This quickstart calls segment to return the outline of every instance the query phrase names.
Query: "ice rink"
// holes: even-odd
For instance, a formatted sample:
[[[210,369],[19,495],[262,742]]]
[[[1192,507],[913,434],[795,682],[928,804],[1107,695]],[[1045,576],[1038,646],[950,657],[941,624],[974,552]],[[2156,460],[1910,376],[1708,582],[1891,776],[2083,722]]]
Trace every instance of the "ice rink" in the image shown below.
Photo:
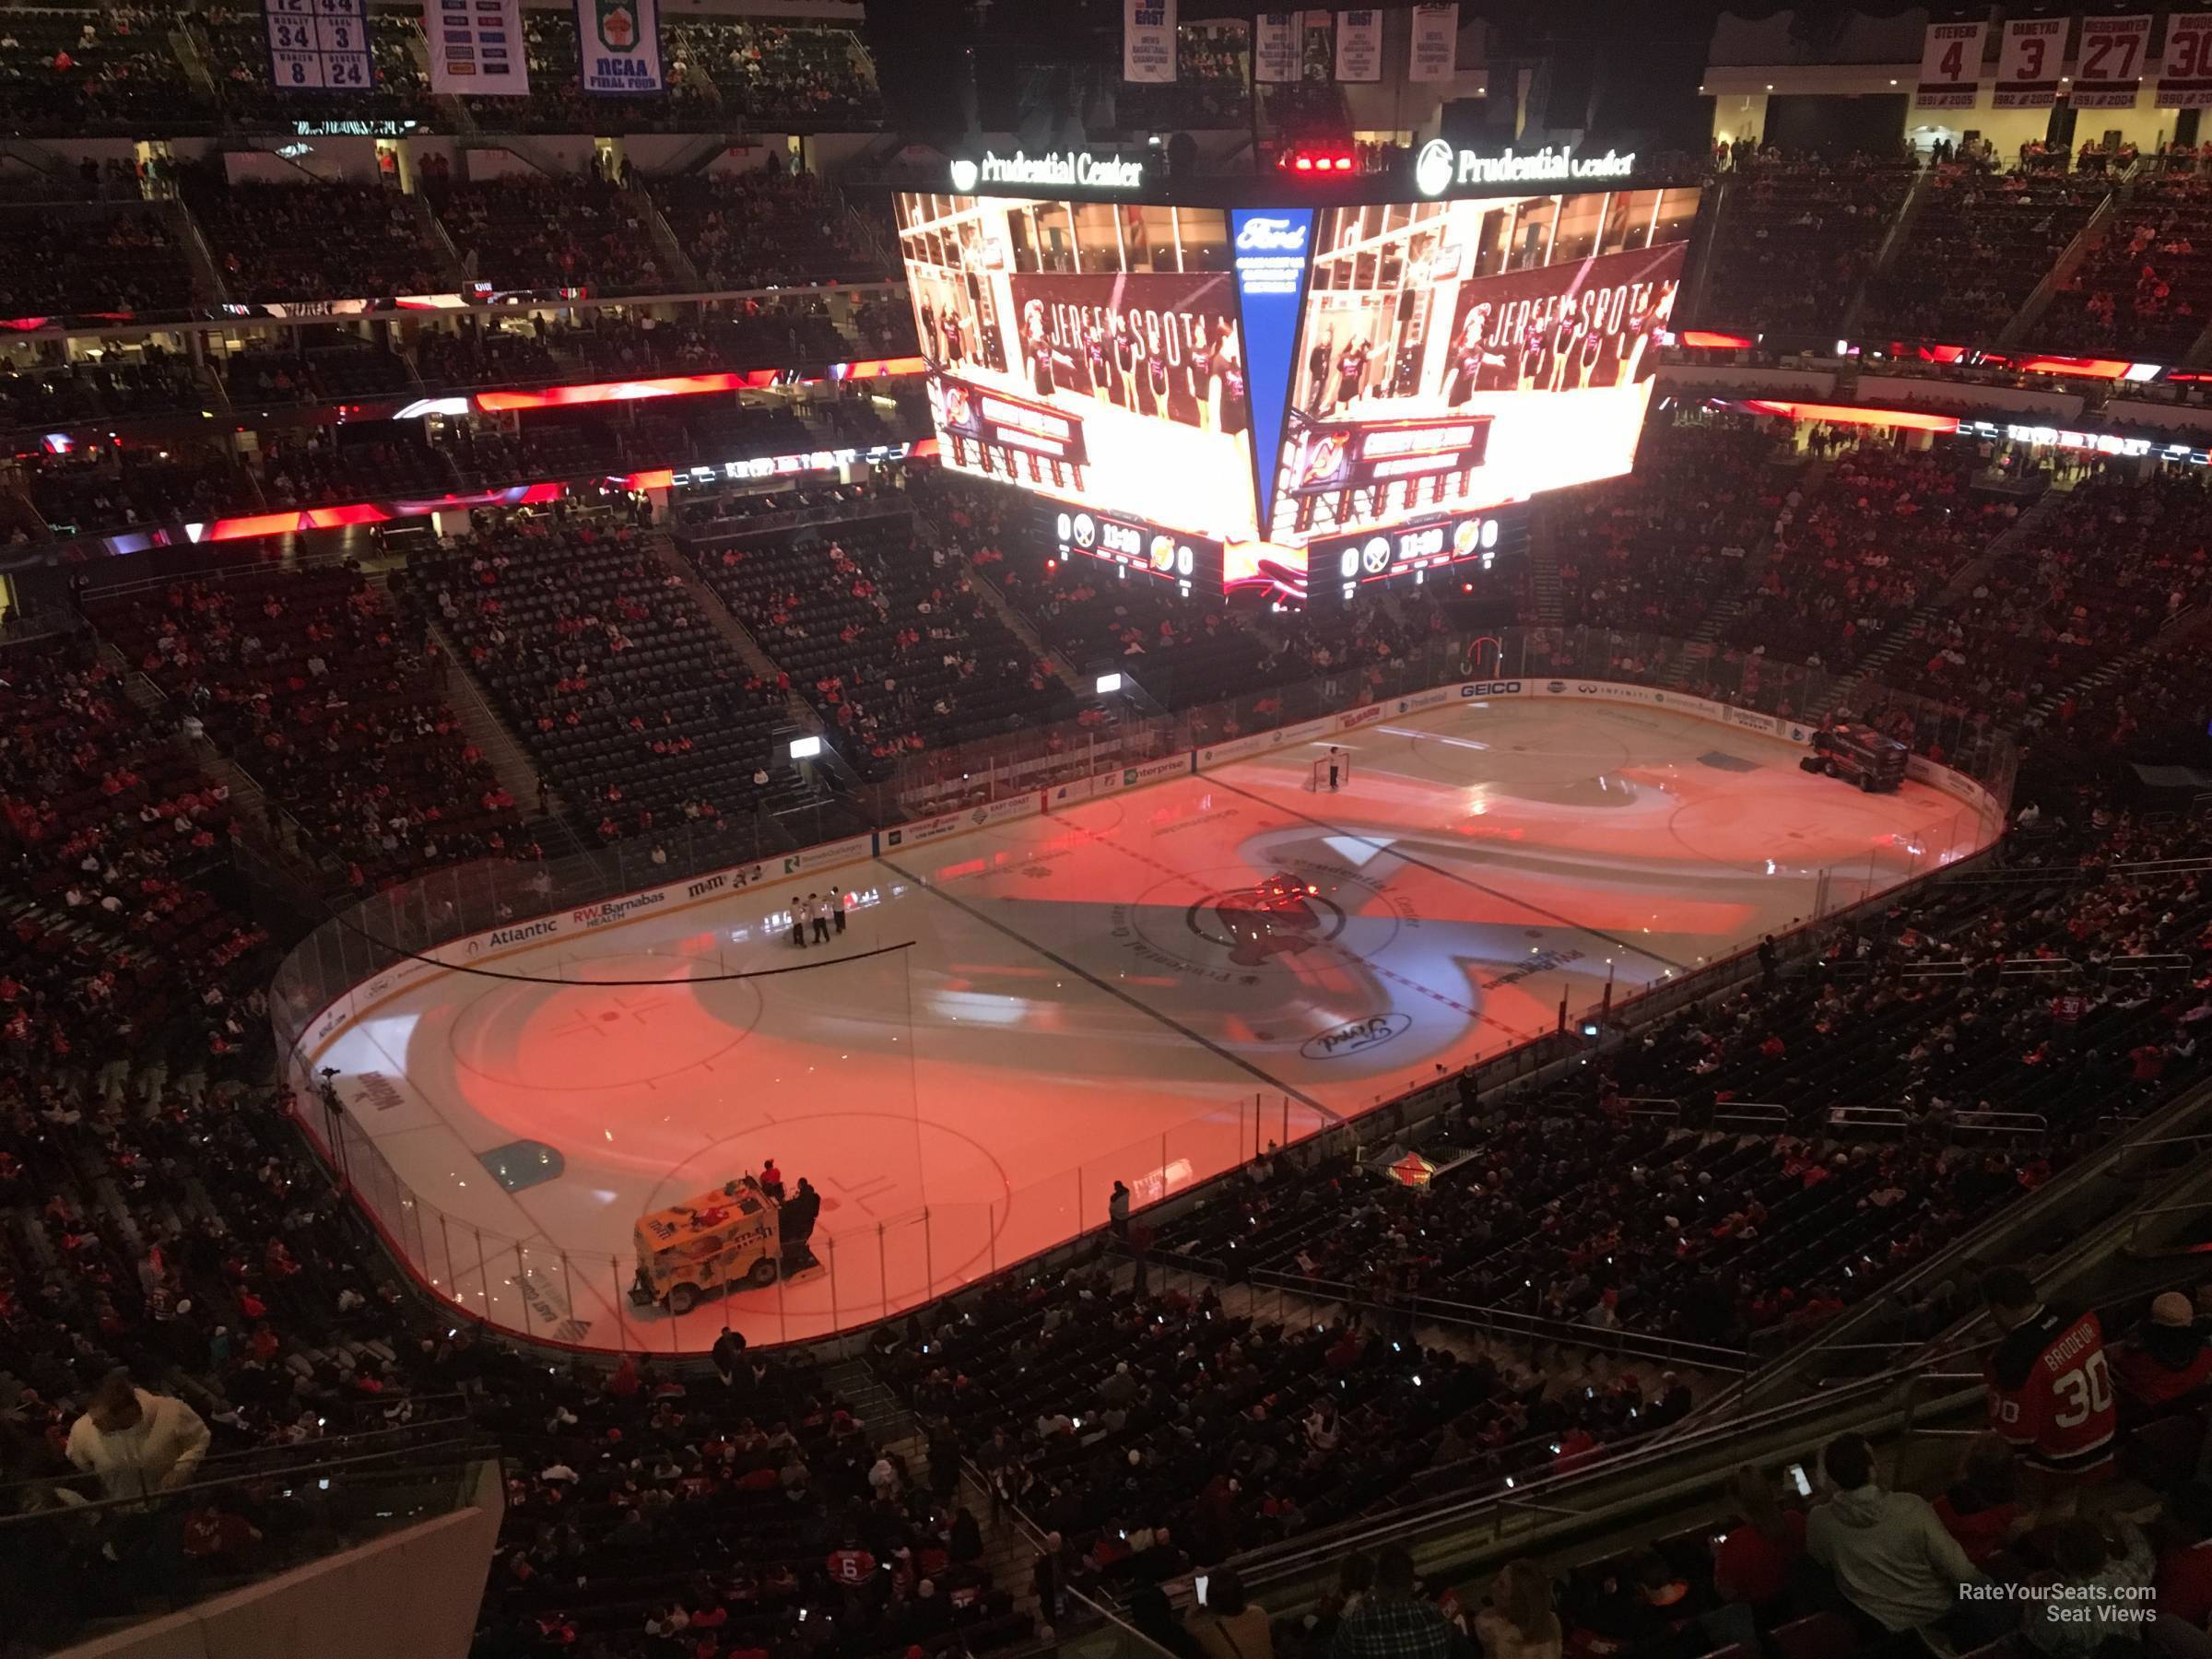
[[[840,884],[854,896],[846,932],[802,954],[789,944],[785,885],[757,886],[479,963],[513,980],[453,971],[425,978],[357,1015],[312,1062],[335,1067],[349,1115],[419,1200],[381,1218],[442,1292],[501,1324],[595,1347],[704,1348],[726,1318],[758,1342],[817,1335],[915,1304],[1099,1224],[1117,1177],[1146,1201],[1213,1175],[1269,1142],[1363,1112],[1411,1086],[1554,1029],[1562,993],[1571,1015],[1701,963],[1978,848],[1996,828],[1926,785],[1877,796],[1801,771],[1787,742],[1651,708],[1501,699],[1377,721],[1345,737],[1351,780],[1335,794],[1309,786],[1320,741],[944,839],[810,877],[799,892]],[[816,1247],[828,1269],[704,1303],[681,1319],[627,1301],[637,1216],[759,1167],[768,1156],[825,1194]],[[1316,891],[1270,909],[1254,889],[1277,875]]]

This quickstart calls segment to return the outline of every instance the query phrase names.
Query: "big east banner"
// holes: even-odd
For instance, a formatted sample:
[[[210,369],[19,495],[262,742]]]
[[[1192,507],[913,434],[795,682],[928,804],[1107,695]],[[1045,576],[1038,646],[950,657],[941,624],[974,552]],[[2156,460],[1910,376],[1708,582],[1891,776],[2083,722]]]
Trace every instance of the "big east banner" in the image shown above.
[[[1235,434],[1249,426],[1247,390],[1236,339],[1234,279],[1230,274],[1137,273],[1089,275],[1018,274],[1009,279],[1017,314],[1020,319],[1020,355],[1033,388],[1041,395],[1064,390],[1102,398],[1134,411]]]

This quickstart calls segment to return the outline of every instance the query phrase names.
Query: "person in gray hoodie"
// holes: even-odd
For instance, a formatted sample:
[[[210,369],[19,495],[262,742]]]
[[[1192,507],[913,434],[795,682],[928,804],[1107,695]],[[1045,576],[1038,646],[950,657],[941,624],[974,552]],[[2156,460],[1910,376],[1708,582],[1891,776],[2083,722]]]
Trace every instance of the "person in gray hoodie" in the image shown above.
[[[1829,1443],[1822,1455],[1823,1470],[1836,1495],[1812,1510],[1806,1527],[1807,1553],[1832,1574],[1838,1589],[1852,1606],[1888,1633],[1940,1625],[1962,1648],[2002,1633],[2018,1622],[2018,1606],[2005,1601],[1960,1601],[1961,1587],[1988,1583],[1941,1523],[1931,1505],[1917,1495],[1887,1491],[1876,1482],[1873,1449],[1863,1436],[1845,1433]]]

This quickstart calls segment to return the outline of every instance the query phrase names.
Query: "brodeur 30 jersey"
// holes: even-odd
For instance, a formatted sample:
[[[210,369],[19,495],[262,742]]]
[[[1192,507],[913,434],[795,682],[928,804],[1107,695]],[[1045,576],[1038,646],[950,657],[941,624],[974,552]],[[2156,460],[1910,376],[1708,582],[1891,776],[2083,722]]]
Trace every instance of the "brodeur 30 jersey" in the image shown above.
[[[2093,1310],[2073,1314],[2044,1308],[2027,1323],[2006,1335],[1992,1354],[1985,1371],[1992,1428],[2032,1465],[2050,1472],[2079,1477],[2100,1473],[2111,1461],[2115,1426],[2114,1394],[2100,1322]]]

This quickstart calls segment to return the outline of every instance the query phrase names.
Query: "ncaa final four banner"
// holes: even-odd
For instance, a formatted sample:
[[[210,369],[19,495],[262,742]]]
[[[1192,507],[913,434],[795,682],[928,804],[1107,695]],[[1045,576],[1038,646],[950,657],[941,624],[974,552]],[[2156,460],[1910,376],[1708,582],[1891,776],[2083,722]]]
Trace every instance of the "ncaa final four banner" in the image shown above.
[[[1699,197],[1696,189],[1641,189],[1595,194],[1476,198],[1420,205],[1395,224],[1369,207],[1330,207],[1316,213],[1313,270],[1292,373],[1293,390],[1267,524],[1270,541],[1289,546],[1466,512],[1629,471],[1651,389],[1657,336],[1669,325]],[[1507,269],[1509,250],[1553,248],[1553,262]]]
[[[1413,7],[1408,79],[1415,82],[1448,81],[1455,75],[1458,23],[1456,0],[1441,4],[1420,4]]]
[[[594,95],[648,95],[665,92],[656,0],[576,0],[581,90]]]
[[[1172,83],[1176,78],[1176,0],[1124,0],[1124,80],[1135,83]]]
[[[424,25],[430,62],[431,92],[438,95],[527,96],[530,90],[519,0],[424,0]]]

